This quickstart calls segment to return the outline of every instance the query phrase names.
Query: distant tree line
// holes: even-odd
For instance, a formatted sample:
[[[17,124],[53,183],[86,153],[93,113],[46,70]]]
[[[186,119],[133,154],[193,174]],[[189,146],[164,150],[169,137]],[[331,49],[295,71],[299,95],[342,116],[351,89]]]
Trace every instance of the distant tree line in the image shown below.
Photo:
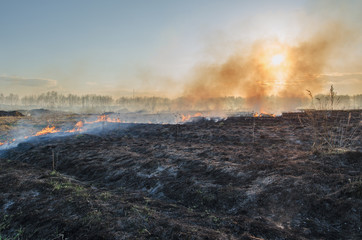
[[[336,95],[334,100],[332,102],[331,98],[332,99],[330,95],[324,95],[320,94],[315,96],[314,105],[315,109],[329,109],[333,108],[338,109],[361,109],[362,107],[362,94],[352,96],[346,95]]]
[[[90,94],[80,96],[75,94],[63,94],[53,91],[51,92],[44,93],[37,95],[29,95],[21,97],[15,94],[10,93],[9,95],[0,94],[0,105],[4,105],[16,107],[37,108],[60,109],[70,109],[74,108],[89,109],[109,109],[109,107],[117,108],[119,110],[138,111],[145,110],[153,112],[162,111],[189,110],[197,109],[200,110],[211,110],[217,108],[233,111],[240,110],[245,100],[240,97],[232,97],[216,98],[199,101],[190,101],[189,99],[183,98],[172,99],[160,97],[126,97],[114,98],[110,96]]]
[[[248,105],[253,104],[249,99],[238,97],[230,97],[212,98],[194,101],[183,97],[173,99],[158,97],[126,97],[114,98],[110,96],[91,94],[84,95],[68,94],[63,94],[53,91],[36,95],[29,95],[21,97],[15,94],[11,93],[7,95],[0,93],[0,105],[7,106],[31,108],[66,109],[70,109],[74,108],[87,110],[98,109],[113,109],[129,111],[136,111],[145,110],[154,112],[163,111],[196,110],[211,110],[220,109],[228,111],[241,111],[246,110]],[[267,97],[263,99],[264,104],[270,106],[275,109],[282,107],[286,109],[288,104],[294,103],[288,108],[293,109],[299,107],[312,106],[317,109],[323,109],[326,104],[330,101],[330,95],[316,95],[313,104],[310,104],[308,98],[289,98]],[[362,109],[362,94],[353,96],[345,95],[340,95],[336,96],[336,108],[343,109]]]

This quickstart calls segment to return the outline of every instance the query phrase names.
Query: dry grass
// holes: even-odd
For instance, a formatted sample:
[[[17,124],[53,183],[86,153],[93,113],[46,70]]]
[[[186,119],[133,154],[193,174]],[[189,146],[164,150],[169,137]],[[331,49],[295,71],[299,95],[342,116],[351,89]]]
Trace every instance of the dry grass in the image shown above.
[[[322,109],[305,111],[308,117],[308,124],[312,129],[313,143],[312,151],[316,152],[341,152],[353,150],[358,145],[359,137],[361,130],[361,115],[360,113],[352,115],[352,111],[342,110],[334,110],[338,104],[338,98],[332,84],[330,89],[329,98],[329,102],[323,105]],[[311,99],[311,103],[312,107],[315,107],[314,103],[314,99],[311,91],[307,90],[308,93]],[[316,100],[320,100],[317,97]]]
[[[0,131],[5,131],[11,129],[14,124],[16,124],[17,121],[23,118],[24,117],[0,117]]]
[[[359,121],[351,121],[351,112],[346,116],[345,112],[331,111],[325,110],[327,111],[307,111],[309,123],[312,129],[313,141],[313,151],[328,152],[338,152],[343,151],[354,150],[355,142],[358,141],[358,138],[361,128]]]
[[[17,128],[17,122],[25,117],[0,117],[0,142],[7,140],[11,131]]]

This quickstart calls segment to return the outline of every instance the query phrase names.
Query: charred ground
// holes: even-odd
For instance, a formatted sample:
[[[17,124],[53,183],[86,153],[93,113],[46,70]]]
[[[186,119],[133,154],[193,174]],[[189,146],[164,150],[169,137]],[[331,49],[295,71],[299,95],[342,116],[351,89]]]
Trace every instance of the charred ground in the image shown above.
[[[114,127],[95,135],[83,133],[65,137],[40,137],[32,141],[21,143],[15,148],[2,152],[0,163],[0,237],[5,238],[34,239],[256,239],[361,239],[362,179],[361,173],[362,161],[360,128],[351,150],[328,152],[311,152],[313,127],[294,117],[260,118],[235,117],[216,122],[202,119],[197,122],[179,125],[139,124],[110,124]],[[360,117],[354,120],[360,124]]]

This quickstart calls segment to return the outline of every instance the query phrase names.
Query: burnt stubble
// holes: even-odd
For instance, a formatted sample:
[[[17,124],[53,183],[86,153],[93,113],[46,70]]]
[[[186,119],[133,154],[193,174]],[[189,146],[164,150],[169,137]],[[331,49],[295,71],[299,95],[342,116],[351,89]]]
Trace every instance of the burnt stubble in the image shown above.
[[[42,137],[35,140],[21,143],[16,147],[2,152],[0,163],[0,230],[2,235],[22,239],[357,239],[361,238],[362,181],[361,176],[362,161],[360,128],[353,146],[349,150],[332,152],[313,152],[312,126],[306,124],[305,116],[286,115],[279,117],[233,117],[219,121],[200,119],[196,122],[176,125],[146,124],[133,124],[126,127],[112,128],[97,134],[80,133],[69,136],[48,138]]]

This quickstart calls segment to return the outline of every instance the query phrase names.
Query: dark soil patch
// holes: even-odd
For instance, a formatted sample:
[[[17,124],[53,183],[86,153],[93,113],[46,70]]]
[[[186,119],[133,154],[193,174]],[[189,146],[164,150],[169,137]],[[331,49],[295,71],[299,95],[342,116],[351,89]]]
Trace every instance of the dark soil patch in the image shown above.
[[[0,111],[0,117],[10,117],[8,116],[13,117],[17,117],[24,116],[23,114],[17,111]]]

